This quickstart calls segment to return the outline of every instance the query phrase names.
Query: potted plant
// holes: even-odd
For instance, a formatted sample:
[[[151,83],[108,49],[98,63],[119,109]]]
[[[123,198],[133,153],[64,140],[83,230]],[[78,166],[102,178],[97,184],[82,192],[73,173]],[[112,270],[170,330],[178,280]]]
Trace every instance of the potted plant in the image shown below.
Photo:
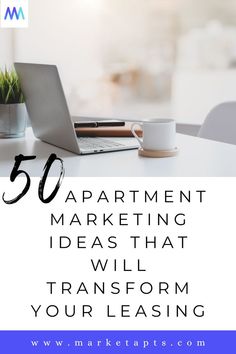
[[[0,70],[0,138],[13,138],[20,137],[24,136],[25,132],[26,123],[27,117],[26,107],[25,107],[23,94],[20,85],[19,79],[16,72],[13,69],[9,70],[5,69],[4,71]]]

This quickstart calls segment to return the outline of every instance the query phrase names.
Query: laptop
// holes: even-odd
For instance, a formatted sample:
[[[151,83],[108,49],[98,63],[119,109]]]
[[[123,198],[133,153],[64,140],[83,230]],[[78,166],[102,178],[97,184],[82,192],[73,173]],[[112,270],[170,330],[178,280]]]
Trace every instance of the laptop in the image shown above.
[[[119,138],[77,137],[72,118],[70,114],[59,75],[57,67],[54,65],[30,64],[26,63],[14,63],[15,68],[20,80],[21,87],[23,92],[28,113],[34,135],[39,139],[45,142],[72,152],[78,154],[87,154],[134,149],[139,148],[135,138]],[[75,117],[77,121],[81,118]]]

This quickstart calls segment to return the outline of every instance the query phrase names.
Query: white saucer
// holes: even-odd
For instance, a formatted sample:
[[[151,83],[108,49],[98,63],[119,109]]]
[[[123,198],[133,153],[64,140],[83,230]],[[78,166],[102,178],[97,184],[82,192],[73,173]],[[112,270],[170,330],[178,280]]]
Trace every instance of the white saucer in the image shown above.
[[[173,157],[177,155],[179,151],[180,150],[176,147],[175,149],[171,150],[144,150],[143,148],[139,148],[139,156],[146,157],[156,158]]]

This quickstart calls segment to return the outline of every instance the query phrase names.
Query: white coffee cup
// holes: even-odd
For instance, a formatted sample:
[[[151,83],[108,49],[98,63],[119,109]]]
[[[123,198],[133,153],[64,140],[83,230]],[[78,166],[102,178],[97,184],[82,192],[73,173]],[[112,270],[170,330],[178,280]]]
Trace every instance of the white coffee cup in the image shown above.
[[[151,120],[145,121],[141,123],[133,123],[131,126],[131,131],[134,136],[138,141],[140,145],[143,150],[150,150],[159,151],[174,150],[176,146],[176,122],[171,119],[157,119],[155,120]],[[141,128],[143,132],[143,138],[140,138],[136,133],[134,129],[138,127]]]

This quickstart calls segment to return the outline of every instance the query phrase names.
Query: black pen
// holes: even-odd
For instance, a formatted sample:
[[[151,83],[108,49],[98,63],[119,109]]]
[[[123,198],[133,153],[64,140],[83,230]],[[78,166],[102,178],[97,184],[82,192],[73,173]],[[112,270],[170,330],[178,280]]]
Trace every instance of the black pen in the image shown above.
[[[125,126],[125,122],[121,121],[109,120],[105,121],[87,121],[75,122],[74,125],[75,128],[89,128],[106,127]]]

